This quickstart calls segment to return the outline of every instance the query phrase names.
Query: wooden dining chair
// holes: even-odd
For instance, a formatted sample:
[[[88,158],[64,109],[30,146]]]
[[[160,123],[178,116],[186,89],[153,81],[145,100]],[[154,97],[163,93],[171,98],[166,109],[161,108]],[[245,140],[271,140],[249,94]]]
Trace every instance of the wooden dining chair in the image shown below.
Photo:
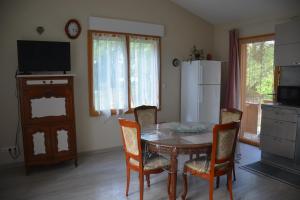
[[[187,178],[187,174],[203,178],[209,181],[209,199],[213,200],[214,181],[214,177],[218,176],[227,175],[228,186],[228,190],[230,194],[230,199],[233,200],[232,187],[232,170],[234,163],[234,151],[235,147],[240,124],[240,122],[230,122],[232,123],[215,125],[213,129],[213,138],[211,155],[205,156],[195,159],[186,162],[184,166],[183,176],[184,182],[184,190],[182,195],[182,199],[185,200],[186,198],[188,187]]]
[[[145,127],[149,125],[157,124],[157,107],[155,106],[143,105],[135,108],[134,107],[134,111],[135,121],[139,124],[141,128]],[[156,153],[147,152],[147,148],[146,144],[142,142],[142,148],[143,154],[149,157],[152,156],[157,156]],[[146,176],[148,183],[149,186],[150,184],[150,175],[148,175]]]
[[[222,110],[221,108],[220,117],[220,123],[223,124],[235,121],[241,121],[243,112],[237,109],[233,108],[223,108]]]
[[[140,195],[140,200],[143,200],[144,182],[144,176],[146,176],[147,186],[150,187],[150,174],[155,174],[160,173],[169,168],[170,164],[169,160],[160,155],[156,156],[146,159],[144,159],[142,155],[141,136],[140,126],[137,122],[124,119],[118,119],[121,127],[122,138],[126,161],[126,173],[127,177],[126,188],[126,196],[128,196],[129,187],[130,181],[130,172],[131,170],[135,171],[139,173]],[[169,190],[169,182],[168,184],[168,192]]]
[[[237,109],[233,108],[222,108],[220,112],[220,124],[231,123],[229,122],[237,121],[241,121],[243,112]],[[235,182],[236,180],[235,165],[233,165],[233,178]],[[220,179],[221,178],[217,177],[216,187],[218,188],[219,187]],[[234,152],[235,154],[235,151]]]
[[[142,127],[149,126],[147,125],[157,124],[157,107],[155,106],[151,106],[143,105],[138,107],[137,106],[134,110],[134,113],[135,119],[140,125]]]

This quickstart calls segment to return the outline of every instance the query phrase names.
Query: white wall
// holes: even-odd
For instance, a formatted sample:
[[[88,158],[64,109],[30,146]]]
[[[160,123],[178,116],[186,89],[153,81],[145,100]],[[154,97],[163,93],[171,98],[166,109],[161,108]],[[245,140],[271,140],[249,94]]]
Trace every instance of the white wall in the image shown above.
[[[157,116],[160,121],[174,121],[179,120],[180,92],[180,74],[179,68],[174,68],[171,64],[172,58],[187,58],[190,49],[194,44],[208,52],[212,52],[213,42],[213,27],[199,18],[189,13],[167,0],[71,0],[1,0],[0,5],[0,21],[1,27],[0,36],[0,64],[1,68],[0,79],[1,96],[0,101],[0,148],[13,145],[17,121],[17,100],[15,96],[15,81],[14,77],[17,66],[17,57],[16,40],[20,39],[29,40],[71,41],[71,54],[72,72],[78,75],[75,80],[75,101],[78,150],[81,152],[108,148],[121,145],[119,127],[115,116],[108,120],[103,120],[96,117],[90,117],[88,110],[87,39],[88,16],[95,16],[161,24],[165,26],[166,34],[162,39],[162,109]],[[79,38],[75,40],[69,40],[64,32],[65,23],[71,18],[75,18],[79,20],[82,26],[82,32]],[[0,152],[0,164],[13,162],[8,153]],[[39,36],[35,30],[37,26],[44,26],[45,32]]]
[[[286,22],[289,19],[276,19],[272,20],[268,19],[270,20],[253,21],[237,23],[214,25],[213,51],[213,59],[224,61],[222,72],[222,76],[223,84],[227,85],[226,84],[228,79],[228,70],[229,48],[229,30],[234,29],[239,29],[239,36],[242,37],[252,36],[273,33],[275,32],[275,25],[277,24]],[[226,85],[222,89],[222,94],[226,93]],[[224,95],[222,96],[221,102],[225,103],[224,102]]]
[[[227,24],[215,25],[214,28],[214,37],[213,41],[214,59],[225,61],[228,61],[229,51],[229,30],[234,29],[238,29],[240,37],[243,37],[259,35],[273,33],[275,32],[275,25],[277,24],[286,22],[289,19],[274,19],[272,20],[268,19],[270,20],[253,21],[238,23]]]

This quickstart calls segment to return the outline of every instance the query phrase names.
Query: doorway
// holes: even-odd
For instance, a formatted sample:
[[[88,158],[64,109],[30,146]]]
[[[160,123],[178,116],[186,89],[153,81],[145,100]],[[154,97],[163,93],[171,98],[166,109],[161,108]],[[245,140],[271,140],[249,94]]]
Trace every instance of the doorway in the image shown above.
[[[274,34],[264,35],[244,38],[240,38],[241,78],[241,91],[240,93],[241,107],[243,111],[242,127],[241,128],[240,141],[257,146],[261,145],[260,144],[261,111],[261,104],[266,103],[272,103],[275,99],[275,91],[277,87],[278,74],[274,67]]]

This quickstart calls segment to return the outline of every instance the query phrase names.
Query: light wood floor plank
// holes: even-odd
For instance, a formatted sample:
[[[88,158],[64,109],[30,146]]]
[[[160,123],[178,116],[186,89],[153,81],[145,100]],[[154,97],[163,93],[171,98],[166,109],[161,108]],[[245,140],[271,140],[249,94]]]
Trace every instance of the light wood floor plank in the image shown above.
[[[16,167],[8,169],[1,169],[0,174],[0,199],[3,200],[114,200],[118,199],[123,200],[134,200],[139,199],[139,187],[137,174],[132,173],[131,183],[128,198],[125,197],[125,171],[124,154],[120,151],[115,151],[107,153],[95,154],[89,156],[85,155],[79,159],[79,165],[76,169],[72,163],[65,163],[50,167],[33,170],[29,176],[25,176],[23,167]],[[238,168],[238,166],[253,162],[260,159],[260,151],[255,147],[244,144],[240,144],[241,158],[240,163],[236,168],[237,176],[237,180],[233,185],[233,189],[234,199],[241,200],[295,200],[300,198],[300,191],[290,186],[275,180],[262,176],[258,176]],[[145,187],[144,200],[163,200],[167,199],[166,185],[167,173],[151,176],[151,188]],[[189,186],[188,199],[204,200],[208,199],[208,182],[195,177],[189,177]],[[216,200],[230,199],[226,187],[226,178],[222,177],[219,189],[215,190],[214,195]],[[181,174],[178,175],[178,200],[182,187],[182,183]],[[180,164],[182,164],[187,157],[180,157]]]

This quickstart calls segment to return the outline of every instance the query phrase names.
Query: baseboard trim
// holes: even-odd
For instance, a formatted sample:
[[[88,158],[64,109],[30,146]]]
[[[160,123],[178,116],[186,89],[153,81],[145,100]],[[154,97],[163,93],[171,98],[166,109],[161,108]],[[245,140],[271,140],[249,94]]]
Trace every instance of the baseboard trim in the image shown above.
[[[101,149],[88,151],[80,152],[78,154],[79,159],[85,157],[98,154],[102,154],[112,152],[122,151],[122,146],[114,146],[116,147],[112,147]],[[24,165],[24,161],[19,161],[17,162],[1,164],[0,166],[0,170],[12,168],[19,167],[25,167]]]
[[[241,137],[239,139],[240,142],[254,146],[259,147],[260,147],[260,143],[252,140]]]
[[[25,169],[24,162],[23,161],[19,161],[17,162],[8,163],[2,164],[0,166],[0,170],[8,169],[13,168],[24,166]]]
[[[122,146],[114,146],[116,147],[112,147],[101,149],[88,151],[80,152],[79,151],[78,155],[79,159],[81,157],[89,156],[93,155],[106,153],[118,151],[122,151]]]

